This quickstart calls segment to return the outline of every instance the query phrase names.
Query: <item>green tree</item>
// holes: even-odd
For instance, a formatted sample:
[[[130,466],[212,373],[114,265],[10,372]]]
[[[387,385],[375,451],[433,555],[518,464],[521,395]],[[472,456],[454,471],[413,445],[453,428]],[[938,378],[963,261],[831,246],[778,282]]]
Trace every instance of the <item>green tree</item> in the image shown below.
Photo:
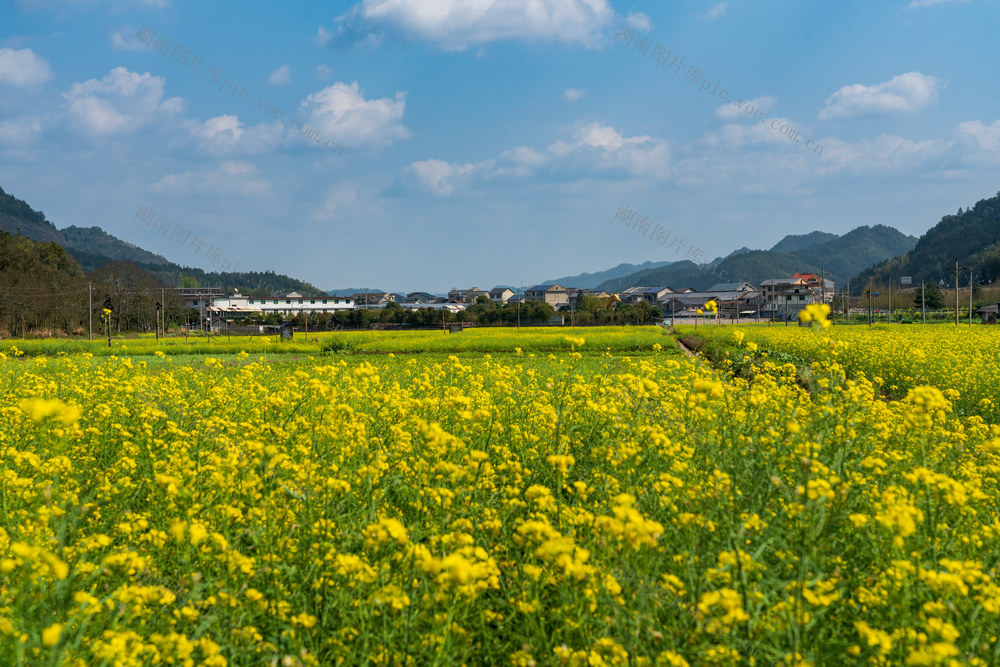
[[[390,301],[385,306],[378,314],[378,321],[381,323],[397,323],[402,322],[405,312],[401,305],[394,301]]]
[[[928,309],[935,309],[943,307],[944,303],[944,298],[936,282],[932,280],[926,283],[926,297],[924,294],[924,286],[918,287],[914,293],[914,303],[917,308],[921,308],[924,304]]]

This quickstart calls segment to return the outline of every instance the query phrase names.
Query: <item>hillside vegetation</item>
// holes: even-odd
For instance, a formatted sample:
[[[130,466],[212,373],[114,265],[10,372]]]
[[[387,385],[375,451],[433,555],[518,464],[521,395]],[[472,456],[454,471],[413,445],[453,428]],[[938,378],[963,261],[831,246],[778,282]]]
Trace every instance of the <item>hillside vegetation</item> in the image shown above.
[[[883,284],[900,276],[911,276],[915,285],[923,281],[944,281],[946,285],[954,287],[955,258],[964,269],[960,278],[960,286],[967,287],[970,267],[978,284],[994,281],[1000,276],[1000,191],[997,196],[977,202],[974,207],[944,217],[921,237],[913,249],[859,273],[853,281],[860,288],[870,280]]]
[[[56,228],[41,211],[37,211],[24,201],[7,193],[0,187],[0,231],[38,241],[57,243],[88,275],[113,261],[129,262],[152,274],[159,283],[168,286],[201,286],[222,287],[225,291],[239,290],[244,293],[265,294],[276,291],[286,292],[297,291],[308,297],[325,293],[310,283],[272,272],[215,272],[176,264],[157,254],[150,252],[107,233],[97,226],[87,227],[70,226],[61,230]]]
[[[621,288],[644,285],[666,285],[676,288],[691,287],[697,290],[707,289],[716,283],[746,281],[755,285],[764,279],[789,277],[796,272],[825,273],[828,278],[840,283],[865,268],[911,249],[916,245],[916,239],[886,225],[859,227],[841,236],[819,232],[803,235],[786,237],[773,248],[799,248],[791,252],[779,252],[775,250],[753,250],[734,253],[717,263],[706,265],[697,265],[690,261],[678,262],[665,267],[638,272],[620,279]],[[618,292],[619,280],[603,282],[598,288]],[[804,246],[810,240],[819,242],[812,245]]]

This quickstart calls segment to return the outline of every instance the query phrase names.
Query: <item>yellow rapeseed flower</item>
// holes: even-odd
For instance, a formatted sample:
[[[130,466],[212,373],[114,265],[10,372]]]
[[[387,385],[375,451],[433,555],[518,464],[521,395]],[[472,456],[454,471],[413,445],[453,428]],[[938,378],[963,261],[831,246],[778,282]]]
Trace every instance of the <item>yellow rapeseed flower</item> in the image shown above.
[[[59,641],[62,631],[63,625],[59,623],[54,623],[42,631],[41,635],[44,646],[49,647],[55,646]]]

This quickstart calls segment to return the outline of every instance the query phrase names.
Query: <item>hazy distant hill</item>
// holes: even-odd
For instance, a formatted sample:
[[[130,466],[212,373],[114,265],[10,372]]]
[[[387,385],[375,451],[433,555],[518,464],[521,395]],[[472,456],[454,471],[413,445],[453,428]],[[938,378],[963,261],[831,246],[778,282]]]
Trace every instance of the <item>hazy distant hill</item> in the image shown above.
[[[654,262],[650,261],[639,265],[624,263],[610,269],[593,273],[586,273],[543,281],[538,284],[559,284],[565,287],[574,287],[586,289],[593,289],[606,281],[610,281],[642,271],[653,269],[671,264],[671,262]]]
[[[109,261],[116,260],[131,262],[156,275],[166,286],[181,286],[183,280],[192,278],[202,286],[218,286],[228,290],[239,289],[243,292],[297,291],[306,295],[320,295],[322,291],[306,282],[272,272],[207,272],[201,269],[177,265],[163,257],[121,240],[95,226],[87,228],[71,226],[59,231],[42,213],[31,208],[26,202],[10,195],[0,188],[0,230],[39,241],[54,242],[63,247],[71,257],[79,263],[85,272],[91,272]]]
[[[862,271],[852,279],[852,292],[858,293],[870,278],[883,285],[891,278],[897,282],[899,276],[911,276],[914,286],[923,281],[938,281],[943,279],[947,285],[954,286],[955,258],[964,267],[971,267],[977,284],[1000,279],[1000,191],[995,197],[978,201],[973,208],[946,216],[919,238],[914,249]],[[963,287],[968,286],[969,272],[967,268],[961,272],[959,284]]]
[[[770,249],[775,252],[792,253],[813,246],[821,244],[838,238],[837,234],[815,231],[810,233],[802,235],[788,235]]]
[[[665,285],[675,288],[691,287],[699,290],[706,289],[717,283],[747,281],[755,285],[768,278],[789,277],[796,272],[825,273],[828,278],[840,284],[864,267],[914,248],[917,240],[889,226],[859,227],[842,236],[819,232],[803,235],[785,237],[775,247],[799,247],[795,252],[779,252],[768,250],[739,251],[716,263],[698,266],[690,262],[681,262],[665,267],[638,272],[622,278],[620,287]],[[618,291],[618,281],[607,281],[601,284],[600,289]],[[805,239],[811,239],[818,242],[805,247]]]
[[[0,230],[15,236],[20,235],[37,241],[54,242],[64,245],[65,241],[64,237],[51,223],[46,220],[44,213],[34,210],[24,201],[8,194],[0,187]]]
[[[134,244],[123,241],[105,232],[99,227],[84,228],[73,226],[60,230],[65,239],[65,246],[80,262],[85,271],[92,271],[101,265],[88,266],[88,262],[83,261],[80,256],[86,256],[91,262],[95,259],[102,259],[101,263],[109,259],[134,262],[142,262],[148,264],[165,266],[170,264],[169,260],[161,256],[142,249]]]
[[[894,228],[883,225],[859,227],[838,238],[816,245],[805,248],[794,254],[816,266],[825,267],[828,274],[836,276],[835,280],[842,282],[867,267],[891,257],[904,253],[914,248],[917,242],[915,237],[905,235]]]
[[[326,293],[330,296],[337,297],[347,297],[357,293],[373,293],[386,292],[386,290],[375,288],[369,288],[362,287],[358,288],[345,288],[332,290],[328,290]]]

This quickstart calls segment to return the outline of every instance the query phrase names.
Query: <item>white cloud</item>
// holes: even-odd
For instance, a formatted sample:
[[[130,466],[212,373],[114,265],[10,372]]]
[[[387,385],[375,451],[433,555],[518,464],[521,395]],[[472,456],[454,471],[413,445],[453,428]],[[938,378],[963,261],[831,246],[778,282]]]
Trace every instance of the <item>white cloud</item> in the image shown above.
[[[268,76],[268,82],[272,85],[285,85],[291,81],[291,70],[288,66],[282,65]]]
[[[43,83],[52,77],[52,71],[47,61],[37,55],[29,48],[17,50],[2,48],[0,52],[0,84],[8,84],[16,86],[28,86]]]
[[[905,112],[914,112],[924,108],[937,99],[939,79],[916,72],[910,72],[893,77],[890,81],[870,86],[856,84],[843,87],[837,91],[826,100],[826,106],[818,113],[821,120],[870,114]]]
[[[476,164],[469,163],[463,164],[450,163],[435,159],[412,163],[407,169],[414,174],[419,182],[435,194],[442,196],[450,196],[455,186],[466,181],[476,170],[488,170],[492,165],[493,161],[487,161]]]
[[[292,143],[292,137],[286,133],[286,128],[278,121],[263,122],[254,126],[244,127],[236,115],[223,115],[203,121],[187,121],[182,125],[196,141],[200,149],[206,153],[218,155],[237,154],[256,154],[270,152],[282,145]]]
[[[341,182],[332,186],[328,191],[322,205],[315,210],[312,215],[313,220],[320,222],[330,222],[337,218],[337,214],[355,203],[358,197],[358,188],[354,183]]]
[[[749,100],[737,100],[728,104],[722,105],[716,109],[714,113],[716,117],[727,120],[732,120],[745,117],[751,118],[758,108],[766,113],[776,102],[775,98],[768,96],[762,96]],[[753,107],[753,112],[748,113],[749,107]],[[743,102],[741,107],[740,102]]]
[[[211,118],[197,128],[196,134],[207,140],[213,139],[222,135],[228,135],[234,140],[238,140],[244,132],[240,127],[240,123],[237,116],[227,115]]]
[[[11,147],[25,147],[37,142],[41,134],[41,125],[35,120],[26,120],[21,122],[11,121],[0,121],[0,145]]]
[[[864,140],[852,143],[829,139],[823,141],[824,149],[820,168],[825,171],[835,171],[839,169],[848,169],[855,172],[874,173],[881,175],[890,172],[913,171],[930,164],[937,164],[955,142],[939,140],[916,141],[893,135],[882,134],[874,140]]]
[[[723,16],[724,16],[728,9],[728,2],[720,2],[712,7],[708,12],[701,14],[698,18],[705,20],[714,20]]]
[[[132,27],[127,27],[109,34],[109,37],[113,50],[130,51],[148,50],[150,46],[134,38],[136,32]]]
[[[649,31],[652,26],[652,21],[646,14],[639,12],[630,12],[626,19],[626,23],[635,30],[644,31]]]
[[[447,49],[463,49],[470,45],[503,40],[520,39],[570,42],[582,42],[589,45],[598,43],[601,29],[614,17],[608,0],[362,0],[349,13],[348,20],[357,19],[374,26],[385,26],[426,41],[435,42]]]
[[[324,80],[328,78],[332,75],[333,70],[329,66],[323,65],[318,65],[315,69],[315,74],[316,78],[320,80]]]
[[[68,102],[69,113],[75,123],[84,133],[97,135],[122,134],[129,133],[163,116],[175,114],[183,109],[183,100],[179,98],[164,99],[164,79],[147,73],[139,75],[122,67],[117,67],[101,80],[93,79],[80,83],[74,83],[63,96]]]
[[[213,196],[232,196],[248,198],[269,198],[274,196],[270,183],[257,175],[256,168],[252,163],[237,161],[225,161],[217,168],[212,170],[186,171],[179,174],[169,174],[151,186],[151,190],[158,194],[177,196],[197,194]]]
[[[780,144],[785,146],[794,141],[781,133],[781,126],[786,125],[800,135],[805,131],[803,127],[786,118],[769,118],[766,123],[755,122],[741,123],[728,123],[723,125],[716,130],[705,135],[701,140],[710,146],[724,147],[730,150],[752,145]],[[771,122],[775,122],[775,129],[770,126]],[[800,137],[800,144],[806,141]]]
[[[908,7],[909,9],[932,6],[940,4],[962,4],[969,1],[967,0],[913,0]]]
[[[573,102],[577,101],[585,96],[585,91],[580,89],[569,88],[562,94],[562,98],[564,101]]]
[[[519,146],[502,152],[489,176],[496,176],[520,179],[532,178],[537,169],[551,162],[552,156],[538,151],[530,147],[524,146]]]
[[[559,140],[548,146],[549,152],[565,161],[569,161],[577,167],[605,170],[623,170],[636,175],[644,175],[654,179],[666,178],[669,171],[669,146],[666,142],[647,135],[632,137],[626,137],[611,127],[594,122],[578,128],[570,142]]]
[[[960,136],[971,138],[977,145],[980,150],[987,151],[1000,151],[1000,120],[995,120],[989,125],[985,125],[980,121],[973,121],[963,122],[956,127]]]
[[[405,92],[397,92],[394,99],[387,98],[366,100],[357,83],[347,84],[339,82],[310,95],[300,106],[308,118],[308,124],[317,130],[324,141],[332,140],[347,146],[372,145],[387,145],[398,139],[408,138],[409,133],[401,123],[405,107]]]
[[[313,39],[313,43],[319,46],[325,46],[333,38],[332,34],[321,26],[318,28],[317,35]]]
[[[503,152],[500,159],[516,164],[536,167],[545,164],[550,159],[546,155],[526,146],[519,146]]]
[[[413,163],[407,168],[425,188],[440,196],[449,196],[458,187],[467,185],[475,179],[482,181],[500,177],[519,179],[533,178],[543,166],[564,175],[585,172],[623,172],[660,181],[668,176],[670,152],[667,142],[648,136],[626,137],[612,128],[595,122],[578,128],[570,141],[557,140],[544,151],[525,146],[518,146],[502,152],[498,159],[489,159],[474,163],[452,163],[435,159]]]

